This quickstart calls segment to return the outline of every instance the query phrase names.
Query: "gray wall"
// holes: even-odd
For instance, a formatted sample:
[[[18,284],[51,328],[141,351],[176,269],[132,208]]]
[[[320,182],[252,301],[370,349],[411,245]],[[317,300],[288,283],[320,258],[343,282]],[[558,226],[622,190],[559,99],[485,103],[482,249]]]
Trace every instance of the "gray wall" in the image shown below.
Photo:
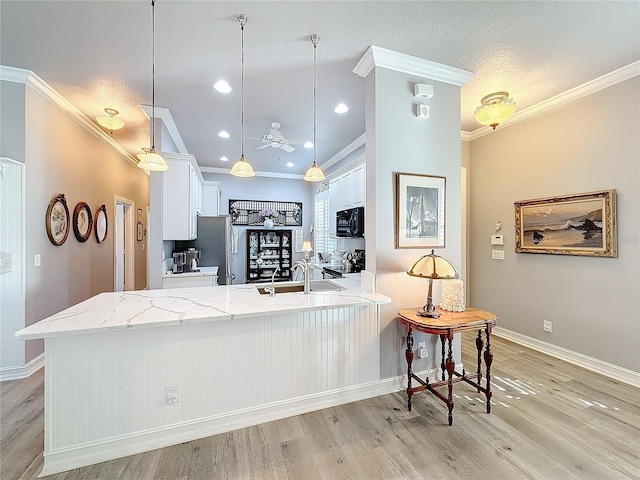
[[[12,156],[26,163],[26,293],[25,325],[29,325],[99,293],[114,290],[114,194],[133,200],[136,208],[146,210],[149,195],[147,175],[121,157],[115,151],[38,93],[27,87],[23,98],[22,107],[8,113],[2,108],[2,133],[15,132],[17,138],[23,138],[24,155],[19,159],[19,148],[3,141],[1,155]],[[57,247],[50,243],[46,234],[44,216],[50,200],[58,193],[65,193],[71,215],[77,202],[85,201],[94,213],[101,204],[106,204],[109,230],[105,243],[99,245],[93,236],[85,243],[78,242],[71,231],[63,246]],[[146,261],[142,242],[135,242],[135,289],[144,288]],[[26,363],[35,358],[43,351],[42,341],[28,341],[26,347]],[[3,108],[7,91],[16,90],[16,84],[2,82]],[[33,257],[37,253],[41,254],[41,268],[34,267]]]
[[[499,326],[524,335],[635,371],[640,373],[640,254],[640,169],[640,77],[636,77],[548,112],[474,140],[470,143],[471,169],[471,228],[470,232],[471,294],[474,306],[493,311],[500,317]],[[515,253],[514,201],[608,189],[617,189],[618,258],[603,258]],[[505,261],[491,260],[490,238],[497,220],[503,221]],[[543,320],[553,321],[553,333],[543,333]]]
[[[429,253],[431,249],[395,249],[395,172],[446,176],[446,248],[436,250],[460,269],[461,265],[460,116],[460,87],[430,80],[434,87],[435,96],[428,102],[431,108],[431,118],[427,120],[415,118],[413,84],[425,80],[421,78],[377,67],[366,77],[366,102],[367,144],[366,172],[367,180],[366,211],[367,269],[376,273],[376,291],[392,298],[391,304],[381,306],[381,378],[388,378],[406,371],[404,363],[404,330],[395,318],[400,309],[424,305],[426,297],[428,281],[407,276],[406,271],[421,256]],[[414,369],[418,371],[440,365],[434,336],[416,334],[415,342],[426,340],[432,354],[428,359],[416,360]],[[440,282],[434,282],[434,302],[439,304]]]
[[[276,227],[276,229],[303,229],[304,240],[310,240],[309,228],[313,220],[313,196],[317,189],[317,185],[298,179],[288,179],[265,177],[238,178],[230,175],[207,173],[203,173],[204,180],[216,181],[220,182],[220,215],[229,215],[229,199],[235,199],[285,201],[303,202],[303,225],[299,227]],[[236,276],[234,284],[246,283],[246,230],[262,228],[254,226],[250,227],[234,226],[239,231],[238,242],[238,254],[233,257],[233,272]],[[304,259],[303,253],[293,253],[293,262]]]

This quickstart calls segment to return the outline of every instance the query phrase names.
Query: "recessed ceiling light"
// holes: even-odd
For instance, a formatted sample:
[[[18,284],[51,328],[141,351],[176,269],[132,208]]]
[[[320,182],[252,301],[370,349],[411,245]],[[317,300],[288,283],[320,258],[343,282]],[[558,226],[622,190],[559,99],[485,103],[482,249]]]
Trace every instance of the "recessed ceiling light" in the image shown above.
[[[289,162],[285,165],[290,168],[294,166],[295,165],[291,162]]]
[[[227,132],[223,130],[218,133],[218,136],[222,138],[230,138],[230,134]]]
[[[344,103],[340,103],[334,108],[334,112],[337,113],[342,114],[348,112],[349,110],[348,105],[347,107]]]
[[[232,89],[228,83],[224,80],[220,80],[214,84],[214,87],[216,91],[226,94],[231,92],[233,90]]]
[[[230,161],[229,160],[226,156],[222,156],[221,158],[220,156],[220,160],[224,162]]]
[[[313,146],[314,146],[312,142],[308,141],[306,141],[303,146],[306,148],[313,148]]]

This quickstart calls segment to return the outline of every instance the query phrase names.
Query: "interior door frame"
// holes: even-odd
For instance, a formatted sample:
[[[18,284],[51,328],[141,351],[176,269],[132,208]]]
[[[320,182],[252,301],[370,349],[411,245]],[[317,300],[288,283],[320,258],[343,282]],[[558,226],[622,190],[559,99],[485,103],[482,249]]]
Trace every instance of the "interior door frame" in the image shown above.
[[[135,290],[135,260],[136,210],[134,201],[116,194],[114,197],[114,226],[117,226],[117,205],[121,204],[125,205],[125,215],[124,219],[125,229],[124,237],[125,259],[124,272],[125,278],[124,285],[125,291],[131,290]],[[113,273],[113,290],[116,291],[117,285],[117,262],[118,250],[117,234],[114,230]]]

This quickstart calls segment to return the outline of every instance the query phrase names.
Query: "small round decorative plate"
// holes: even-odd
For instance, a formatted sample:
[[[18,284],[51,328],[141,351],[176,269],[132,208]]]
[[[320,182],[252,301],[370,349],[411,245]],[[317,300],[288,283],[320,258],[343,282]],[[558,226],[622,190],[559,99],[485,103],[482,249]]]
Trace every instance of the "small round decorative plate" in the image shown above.
[[[106,207],[103,203],[99,208],[96,213],[95,222],[95,236],[98,243],[103,243],[107,237],[108,227],[107,215],[106,211]]]
[[[52,199],[47,208],[45,222],[48,239],[55,245],[60,246],[65,242],[68,236],[70,223],[70,217],[65,196],[64,194],[59,194]]]
[[[76,239],[80,242],[86,242],[90,236],[93,228],[93,218],[88,204],[84,202],[79,202],[74,209],[73,218],[73,229]]]

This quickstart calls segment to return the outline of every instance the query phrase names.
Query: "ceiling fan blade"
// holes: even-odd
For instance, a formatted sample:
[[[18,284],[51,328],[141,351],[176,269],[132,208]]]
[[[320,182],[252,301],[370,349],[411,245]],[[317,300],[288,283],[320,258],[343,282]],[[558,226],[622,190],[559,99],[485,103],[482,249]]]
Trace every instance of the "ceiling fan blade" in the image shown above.
[[[306,141],[306,139],[302,138],[298,138],[294,139],[288,139],[287,138],[286,143],[290,145],[295,144],[304,144]]]
[[[266,144],[261,146],[260,146],[255,149],[265,149],[271,147],[271,144]]]
[[[247,136],[243,137],[246,139],[248,139],[262,141],[263,139],[264,138],[259,138]]]
[[[283,144],[279,147],[283,150],[288,153],[295,151],[295,148],[292,147],[287,144]]]

